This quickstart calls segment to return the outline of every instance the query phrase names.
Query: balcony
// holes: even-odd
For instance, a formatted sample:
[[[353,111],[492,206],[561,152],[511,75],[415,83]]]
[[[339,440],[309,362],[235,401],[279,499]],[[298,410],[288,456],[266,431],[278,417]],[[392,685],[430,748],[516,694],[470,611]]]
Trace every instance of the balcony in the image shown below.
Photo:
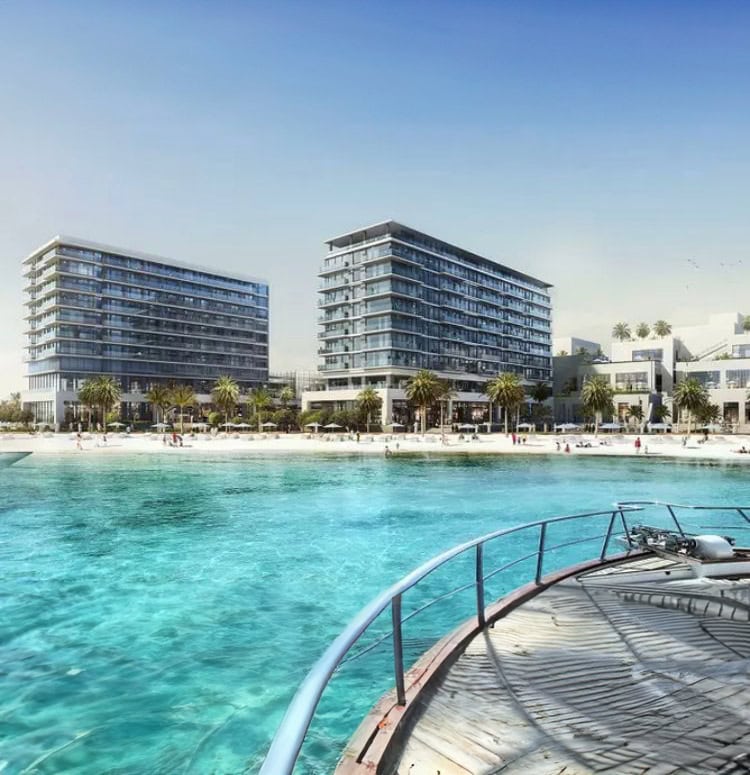
[[[331,299],[327,300],[324,298],[318,299],[318,308],[328,308],[337,306],[348,305],[354,300],[347,295],[337,299]]]

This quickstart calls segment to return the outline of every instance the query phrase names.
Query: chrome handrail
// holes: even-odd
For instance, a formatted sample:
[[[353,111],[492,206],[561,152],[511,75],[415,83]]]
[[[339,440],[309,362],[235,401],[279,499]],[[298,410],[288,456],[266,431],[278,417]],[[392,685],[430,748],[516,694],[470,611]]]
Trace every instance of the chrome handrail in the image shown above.
[[[401,604],[403,594],[450,560],[472,549],[476,550],[474,582],[477,602],[476,615],[479,628],[485,627],[484,581],[517,564],[518,558],[486,574],[483,565],[483,548],[489,541],[539,527],[538,548],[521,559],[528,560],[536,556],[534,580],[538,586],[543,578],[545,553],[574,544],[603,539],[599,559],[605,560],[618,513],[623,531],[627,535],[626,513],[642,511],[649,506],[662,506],[666,508],[680,533],[684,534],[674,509],[735,510],[749,523],[750,507],[724,506],[695,506],[645,500],[641,501],[623,501],[606,510],[549,518],[495,531],[458,545],[434,557],[412,571],[365,606],[331,644],[310,670],[291,701],[274,737],[258,775],[291,775],[320,699],[332,675],[342,663],[346,655],[374,621],[390,606],[392,614],[392,629],[390,634],[393,639],[396,694],[398,705],[405,705],[404,669],[401,636]],[[607,532],[602,536],[589,536],[553,546],[546,546],[547,526],[565,521],[610,516]],[[440,599],[472,585],[466,584],[442,595]]]

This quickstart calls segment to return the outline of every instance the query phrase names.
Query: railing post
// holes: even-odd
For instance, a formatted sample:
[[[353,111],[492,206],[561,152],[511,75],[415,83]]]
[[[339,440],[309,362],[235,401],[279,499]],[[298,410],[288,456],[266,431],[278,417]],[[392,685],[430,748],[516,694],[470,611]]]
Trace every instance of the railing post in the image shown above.
[[[632,547],[628,529],[627,524],[622,507],[619,512],[623,528],[624,536],[627,542],[627,554],[631,553]]]
[[[673,510],[672,505],[667,504],[666,507],[670,514],[681,536],[685,537],[685,534],[680,523],[679,522]]]
[[[402,597],[400,593],[392,597],[392,604],[391,602],[392,614],[394,665],[395,680],[397,699],[397,704],[401,706],[406,705],[403,658],[401,607]]]
[[[484,588],[483,557],[483,544],[476,545],[476,557],[475,576],[476,582],[477,612],[478,626],[482,629],[485,625],[485,611]]]
[[[600,556],[600,560],[604,561],[613,529],[614,523],[616,517],[617,511],[613,511],[609,523],[608,528]]]
[[[539,585],[542,577],[543,567],[544,547],[546,535],[547,522],[543,522],[540,527],[541,527],[540,531],[536,573],[535,580],[537,585]]]

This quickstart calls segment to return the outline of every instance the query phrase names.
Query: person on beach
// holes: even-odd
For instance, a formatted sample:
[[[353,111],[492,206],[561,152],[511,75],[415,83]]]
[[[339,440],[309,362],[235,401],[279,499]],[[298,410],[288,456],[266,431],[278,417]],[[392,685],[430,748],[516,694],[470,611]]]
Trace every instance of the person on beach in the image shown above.
[[[82,444],[82,435],[80,431],[81,430],[79,430],[76,435],[76,447],[79,451],[83,449]]]
[[[566,443],[565,446],[564,452],[566,453],[570,453],[571,451],[571,449],[569,443]]]
[[[391,456],[393,454],[389,447],[386,444],[385,449],[385,457],[387,458]]]
[[[634,443],[636,455],[640,453],[641,445],[641,441],[640,437],[637,437]]]

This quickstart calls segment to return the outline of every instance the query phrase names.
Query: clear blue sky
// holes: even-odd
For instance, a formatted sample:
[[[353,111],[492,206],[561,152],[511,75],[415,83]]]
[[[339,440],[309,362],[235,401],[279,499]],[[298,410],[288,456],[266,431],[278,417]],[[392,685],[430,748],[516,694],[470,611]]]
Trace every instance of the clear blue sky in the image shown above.
[[[315,366],[316,274],[326,237],[391,216],[555,284],[555,332],[603,338],[614,321],[665,318],[677,324],[697,322],[710,311],[750,309],[750,4],[743,2],[471,2],[161,2],[157,3],[0,0],[0,332],[0,394],[21,387],[21,258],[58,231],[267,278],[271,283],[272,369]]]

